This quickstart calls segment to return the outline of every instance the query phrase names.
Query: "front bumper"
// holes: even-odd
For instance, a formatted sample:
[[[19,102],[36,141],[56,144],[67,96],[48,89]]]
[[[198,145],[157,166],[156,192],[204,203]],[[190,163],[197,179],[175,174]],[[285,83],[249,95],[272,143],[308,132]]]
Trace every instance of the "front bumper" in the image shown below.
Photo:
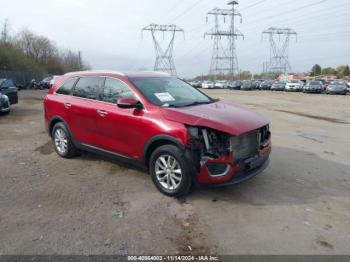
[[[10,110],[10,102],[7,100],[3,101],[0,101],[0,112],[5,113],[5,112],[9,112]]]
[[[318,89],[304,89],[303,92],[306,93],[322,93],[322,90]]]
[[[272,87],[271,90],[274,91],[285,91],[285,87]]]
[[[0,108],[0,112],[5,113],[10,111],[10,107],[5,108],[1,107]]]
[[[327,90],[326,93],[329,94],[337,94],[344,95],[348,92],[347,91],[343,90]]]
[[[223,156],[222,158],[214,160],[210,160],[204,165],[200,169],[200,171],[196,178],[196,184],[201,187],[219,187],[232,185],[237,184],[252,178],[259,174],[265,170],[269,164],[270,160],[269,159],[271,151],[271,139],[265,148],[260,150],[257,155],[248,159],[241,161],[235,164],[233,160],[234,158],[232,153],[230,156]],[[211,171],[210,164],[225,165],[227,166],[227,169],[223,168],[221,174],[213,175]]]
[[[300,92],[303,90],[301,88],[291,87],[287,88],[285,88],[285,91],[292,92]]]
[[[270,159],[268,158],[263,160],[261,165],[255,168],[245,172],[246,171],[241,171],[236,173],[232,179],[226,182],[218,184],[212,184],[208,186],[213,188],[218,187],[232,186],[233,185],[238,184],[253,178],[263,172],[268,166],[270,162]]]

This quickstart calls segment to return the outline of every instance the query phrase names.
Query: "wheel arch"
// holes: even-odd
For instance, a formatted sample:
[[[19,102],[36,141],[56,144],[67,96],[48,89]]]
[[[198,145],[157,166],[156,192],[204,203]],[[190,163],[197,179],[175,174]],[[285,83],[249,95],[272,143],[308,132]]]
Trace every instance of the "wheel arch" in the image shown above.
[[[143,149],[143,161],[148,170],[149,166],[149,161],[151,156],[155,149],[156,149],[161,146],[171,144],[169,145],[174,145],[178,147],[183,150],[186,149],[184,145],[181,141],[174,137],[167,135],[157,135],[149,140],[146,144]]]
[[[52,132],[53,128],[57,123],[61,122],[65,125],[68,130],[70,134],[71,135],[72,135],[70,130],[69,127],[64,119],[58,116],[54,116],[54,118],[53,116],[49,122],[48,129],[48,131],[50,136],[52,137]]]

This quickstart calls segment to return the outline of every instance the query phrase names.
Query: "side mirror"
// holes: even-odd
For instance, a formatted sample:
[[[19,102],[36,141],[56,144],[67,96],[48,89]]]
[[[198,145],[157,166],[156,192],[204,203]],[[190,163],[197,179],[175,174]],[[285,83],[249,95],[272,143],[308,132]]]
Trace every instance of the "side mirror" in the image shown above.
[[[128,97],[124,98],[121,98],[117,100],[117,105],[119,108],[126,109],[143,109],[143,106],[139,101],[132,97]]]

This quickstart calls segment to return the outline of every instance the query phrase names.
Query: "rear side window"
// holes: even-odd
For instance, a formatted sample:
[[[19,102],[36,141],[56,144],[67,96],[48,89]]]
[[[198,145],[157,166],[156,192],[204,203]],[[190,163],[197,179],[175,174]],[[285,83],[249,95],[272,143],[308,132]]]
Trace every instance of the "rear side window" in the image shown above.
[[[83,77],[85,78],[80,78],[76,85],[75,86],[73,93],[74,96],[84,98],[90,99],[94,99],[94,100],[98,99],[100,92],[104,84],[105,78],[99,77]]]
[[[116,104],[117,99],[121,98],[130,97],[134,97],[134,94],[132,90],[125,84],[119,80],[111,78],[106,78],[102,97],[102,101]]]
[[[68,95],[70,94],[73,87],[77,79],[75,78],[68,80],[64,85],[59,88],[58,89],[56,92],[58,94]]]

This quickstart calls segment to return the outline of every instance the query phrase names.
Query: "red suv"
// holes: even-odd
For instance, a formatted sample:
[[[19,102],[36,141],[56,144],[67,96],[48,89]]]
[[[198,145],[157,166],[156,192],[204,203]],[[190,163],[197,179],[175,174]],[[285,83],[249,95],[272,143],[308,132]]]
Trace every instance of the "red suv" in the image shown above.
[[[154,183],[161,192],[170,196],[182,196],[188,192],[192,184],[203,186],[213,186],[231,185],[248,179],[263,171],[268,165],[271,148],[269,122],[257,113],[234,104],[213,99],[181,80],[162,73],[150,72],[76,72],[59,77],[50,90],[44,101],[46,127],[54,142],[56,151],[61,157],[70,158],[76,155],[78,151],[85,150],[102,154],[133,163],[148,169]]]

